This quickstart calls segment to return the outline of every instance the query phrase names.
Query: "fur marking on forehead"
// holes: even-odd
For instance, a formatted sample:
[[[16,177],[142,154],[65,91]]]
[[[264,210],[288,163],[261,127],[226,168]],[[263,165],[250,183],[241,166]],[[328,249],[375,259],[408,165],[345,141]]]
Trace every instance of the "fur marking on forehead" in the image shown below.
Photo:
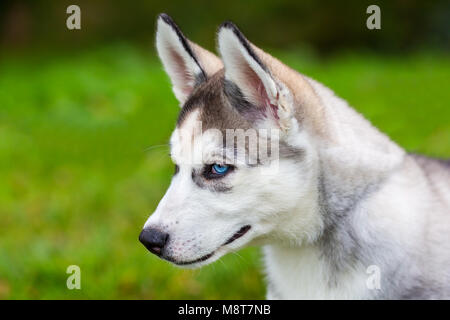
[[[180,112],[177,123],[178,128],[182,126],[185,120],[191,112],[198,109],[200,113],[199,119],[202,123],[202,129],[205,130],[213,128],[223,131],[227,129],[246,129],[251,128],[250,123],[240,114],[234,105],[237,101],[242,102],[242,100],[230,95],[227,89],[228,83],[225,82],[223,69],[211,77],[204,83],[194,90],[192,94],[186,102]]]

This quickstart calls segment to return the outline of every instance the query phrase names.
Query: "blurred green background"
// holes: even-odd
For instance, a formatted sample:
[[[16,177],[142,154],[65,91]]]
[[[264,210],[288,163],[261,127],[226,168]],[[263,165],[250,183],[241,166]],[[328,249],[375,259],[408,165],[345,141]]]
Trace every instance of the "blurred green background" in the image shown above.
[[[222,2],[186,1],[3,1],[0,7],[0,299],[107,299],[173,299],[177,298],[210,299],[264,298],[265,290],[261,255],[256,248],[245,249],[199,270],[182,270],[159,260],[146,251],[137,239],[143,224],[164,193],[173,171],[166,144],[179,110],[168,80],[156,58],[153,46],[155,17],[160,12],[169,12],[191,39],[210,49],[214,49],[214,34],[218,25],[227,18],[236,22],[249,39],[301,72],[326,84],[407,150],[440,157],[450,157],[450,90],[449,27],[450,9],[448,1],[351,1],[345,4],[333,1],[226,1]],[[82,30],[71,31],[66,28],[66,6],[78,3],[82,12]],[[381,8],[382,30],[367,30],[365,23],[368,4],[378,4]],[[68,290],[66,268],[73,263],[81,268],[81,290]]]

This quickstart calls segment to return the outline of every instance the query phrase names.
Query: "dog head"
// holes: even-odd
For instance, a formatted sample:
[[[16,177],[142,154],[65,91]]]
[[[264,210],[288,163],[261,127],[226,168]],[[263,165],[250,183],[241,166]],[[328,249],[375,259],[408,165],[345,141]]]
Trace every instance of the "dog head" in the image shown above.
[[[174,93],[180,103],[181,109],[176,127],[170,139],[171,157],[175,165],[175,172],[170,186],[155,211],[146,222],[139,239],[151,252],[179,266],[196,267],[212,262],[228,252],[237,250],[247,245],[295,239],[299,242],[314,239],[320,222],[316,214],[317,180],[316,156],[307,130],[302,128],[308,125],[299,121],[307,115],[304,107],[301,112],[297,107],[300,98],[302,104],[317,103],[311,89],[303,82],[298,80],[299,75],[248,41],[234,24],[228,22],[223,24],[218,31],[218,47],[222,60],[187,39],[169,16],[163,14],[158,17],[156,43],[159,56],[171,80]],[[304,83],[306,90],[297,90],[298,83]],[[303,213],[293,218],[292,211]]]

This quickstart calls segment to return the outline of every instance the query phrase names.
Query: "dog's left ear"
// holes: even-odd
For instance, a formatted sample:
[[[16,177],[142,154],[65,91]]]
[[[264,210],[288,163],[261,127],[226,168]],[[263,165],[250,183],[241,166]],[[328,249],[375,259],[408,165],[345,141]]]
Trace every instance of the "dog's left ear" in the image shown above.
[[[224,64],[225,70],[225,91],[235,108],[249,121],[259,126],[268,127],[277,127],[286,131],[290,127],[293,114],[293,102],[292,95],[286,85],[274,77],[271,67],[281,63],[249,42],[235,25],[230,22],[225,22],[220,28],[218,34],[218,48]]]
[[[159,15],[157,23],[156,42],[157,51],[165,69],[171,80],[176,98],[178,98],[181,107],[197,85],[205,81],[208,77],[224,67],[220,59],[212,53],[192,42],[187,39],[176,24],[171,17],[164,13]]]

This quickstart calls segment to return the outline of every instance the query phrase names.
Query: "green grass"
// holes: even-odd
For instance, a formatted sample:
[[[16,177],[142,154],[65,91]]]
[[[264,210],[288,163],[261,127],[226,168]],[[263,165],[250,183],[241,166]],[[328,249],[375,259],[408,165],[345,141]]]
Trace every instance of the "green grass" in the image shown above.
[[[258,249],[249,248],[199,270],[184,270],[176,268],[150,255],[137,240],[138,234],[148,215],[153,211],[168,185],[173,169],[166,144],[178,112],[177,103],[159,63],[153,56],[132,47],[119,45],[78,53],[38,57],[4,58],[0,65],[0,298],[80,299],[93,298],[133,299],[198,298],[215,299],[263,298],[265,293],[262,269],[262,260]],[[449,88],[450,60],[444,54],[424,53],[403,57],[382,57],[364,53],[357,55],[340,55],[325,61],[287,51],[278,55],[285,62],[329,86],[407,150],[443,157],[450,157],[450,92]],[[79,265],[82,273],[82,290],[67,290],[65,269],[72,264]]]

